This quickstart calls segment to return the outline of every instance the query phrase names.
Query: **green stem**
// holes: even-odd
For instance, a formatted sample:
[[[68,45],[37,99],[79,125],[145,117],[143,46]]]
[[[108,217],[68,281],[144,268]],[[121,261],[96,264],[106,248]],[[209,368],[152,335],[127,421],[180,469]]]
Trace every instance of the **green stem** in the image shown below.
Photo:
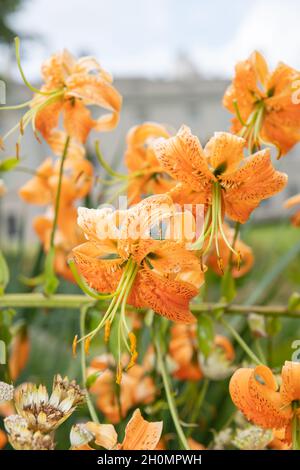
[[[261,343],[258,337],[255,341],[255,345],[257,352],[258,356],[263,364],[267,364],[267,362],[264,351],[263,351]]]
[[[222,319],[221,317],[220,322],[232,335],[245,352],[253,362],[259,365],[263,364],[260,360],[253,352],[248,346],[243,339],[239,334],[233,327],[232,325],[223,318]]]
[[[70,141],[70,136],[67,136],[64,147],[63,152],[61,159],[60,165],[59,176],[57,191],[55,205],[55,212],[52,230],[51,234],[50,245],[52,247],[54,246],[54,242],[55,234],[57,226],[59,211],[60,201],[62,182],[64,164],[67,154]]]
[[[95,423],[99,424],[99,420],[96,411],[94,407],[88,390],[86,387],[87,378],[86,361],[86,355],[84,342],[82,342],[80,346],[81,346],[81,367],[83,387],[86,389],[86,396],[87,404],[91,418]],[[82,338],[85,334],[85,326],[86,316],[88,311],[89,305],[80,308],[80,333]]]
[[[155,345],[157,356],[157,361],[162,377],[165,391],[170,411],[176,431],[184,449],[186,450],[190,450],[190,448],[185,435],[183,431],[181,426],[177,409],[175,403],[172,390],[171,391],[171,386],[165,365],[163,360],[162,353],[160,346],[159,341],[156,337],[155,339]]]
[[[60,309],[58,308],[75,309],[93,303],[93,299],[84,295],[78,294],[71,295],[67,294],[56,294],[48,297],[40,293],[15,293],[0,295],[0,308],[42,308],[47,308]],[[291,311],[286,305],[272,305],[268,306],[262,305],[248,305],[230,304],[219,302],[206,302],[199,304],[191,305],[191,310],[195,315],[203,313],[213,313],[218,310],[222,309],[226,315],[239,315],[244,317],[251,313],[256,313],[263,316],[272,317],[300,318],[300,308]],[[127,306],[128,310],[133,309],[129,306]],[[95,304],[98,302],[95,299]]]
[[[36,308],[53,308],[58,309],[62,308],[69,309],[77,309],[85,305],[91,304],[91,298],[81,295],[72,295],[58,294],[47,297],[40,293],[26,293],[24,294],[6,294],[0,298],[0,308],[5,308],[9,307],[14,308],[29,308],[27,309]]]
[[[209,379],[205,378],[203,382],[202,387],[200,393],[196,402],[193,406],[193,411],[191,416],[190,423],[193,424],[195,423],[199,415],[199,413],[201,409],[206,395],[208,390],[209,384]],[[191,427],[188,432],[188,436],[189,435],[193,432]]]

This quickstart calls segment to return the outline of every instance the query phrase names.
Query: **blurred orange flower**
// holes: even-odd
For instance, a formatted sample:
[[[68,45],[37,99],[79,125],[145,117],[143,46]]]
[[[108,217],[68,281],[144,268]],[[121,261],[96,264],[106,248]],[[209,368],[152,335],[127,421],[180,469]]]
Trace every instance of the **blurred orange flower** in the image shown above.
[[[300,225],[300,194],[299,194],[290,198],[285,202],[285,206],[287,209],[291,208],[295,206],[299,206],[299,210],[296,211],[292,218],[292,224],[297,227],[299,227]]]
[[[174,369],[171,375],[180,380],[197,381],[202,379],[206,374],[202,367],[201,362],[199,359],[199,349],[197,339],[197,329],[195,325],[186,325],[176,324],[171,327],[171,337],[169,345],[169,353],[173,363],[174,363]],[[234,349],[229,339],[221,335],[216,335],[214,339],[214,349],[221,349],[225,356],[227,361],[233,361],[235,354]]]
[[[150,122],[145,123],[131,128],[127,135],[127,147],[125,155],[125,163],[129,172],[128,195],[130,204],[135,204],[145,197],[150,195],[164,193],[174,186],[174,182],[161,166],[158,161],[153,150],[152,145],[157,138],[166,138],[170,137],[169,133],[164,126]]]
[[[73,276],[67,264],[67,256],[73,247],[84,240],[83,234],[77,224],[77,211],[74,202],[88,194],[92,186],[93,174],[93,168],[90,162],[82,158],[80,159],[66,159],[64,167],[64,171],[61,183],[60,201],[57,219],[57,228],[54,241],[55,251],[54,268],[57,273],[67,279],[73,281]],[[45,215],[35,217],[33,223],[34,228],[43,245],[45,252],[49,251],[53,226],[54,216],[54,210],[59,181],[59,159],[54,164],[51,158],[47,158],[37,170],[33,178],[26,183],[19,191],[20,196],[28,203],[39,205],[45,205],[49,206]]]
[[[8,362],[10,377],[14,383],[26,365],[29,357],[30,349],[30,344],[28,335],[27,328],[21,328],[14,336],[11,343],[9,358],[9,364]]]
[[[3,449],[7,443],[7,439],[6,434],[3,430],[0,430],[0,449]]]
[[[91,393],[96,395],[96,402],[99,409],[106,417],[108,421],[114,424],[118,423],[127,416],[129,410],[141,404],[150,404],[154,399],[156,394],[156,390],[154,382],[152,378],[149,374],[149,370],[146,358],[141,365],[137,364],[132,368],[123,374],[119,392],[119,399],[117,399],[115,380],[115,375],[112,369],[115,360],[110,356],[106,354],[94,358],[91,362],[88,372],[88,376],[95,373],[101,373],[90,389]]]
[[[254,368],[242,368],[237,370],[233,375],[231,379],[229,388],[231,397],[235,405],[243,412],[247,419],[264,428],[269,429],[284,430],[283,442],[291,443],[291,428],[293,417],[299,417],[300,383],[300,363],[286,361],[281,373],[281,385],[279,389],[273,373],[268,367],[261,365]]]
[[[148,422],[143,418],[139,409],[136,409],[133,414],[125,429],[125,435],[122,443],[118,444],[118,436],[113,426],[109,424],[98,424],[91,422],[79,425],[75,425],[72,429],[71,434],[71,444],[73,450],[94,450],[89,444],[93,439],[97,446],[111,450],[154,450],[159,442],[162,431],[163,422]]]
[[[232,131],[239,134],[247,139],[250,149],[259,149],[262,144],[273,144],[278,147],[284,156],[300,139],[300,104],[293,99],[294,84],[300,77],[300,73],[294,69],[280,62],[274,71],[270,72],[263,56],[255,50],[246,61],[237,62],[234,79],[224,95],[223,104],[235,116],[232,120]]]

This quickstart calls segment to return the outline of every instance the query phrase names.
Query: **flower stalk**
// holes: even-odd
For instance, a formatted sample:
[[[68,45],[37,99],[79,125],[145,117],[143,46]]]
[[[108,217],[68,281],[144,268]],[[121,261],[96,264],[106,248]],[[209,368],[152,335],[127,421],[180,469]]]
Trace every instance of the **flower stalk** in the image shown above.
[[[157,360],[158,366],[162,376],[165,391],[170,411],[174,424],[176,430],[179,438],[184,449],[185,450],[190,450],[190,448],[185,435],[182,429],[179,418],[173,395],[171,388],[170,382],[165,365],[162,355],[162,352],[160,346],[159,341],[156,337],[155,342],[155,347],[157,355]]]

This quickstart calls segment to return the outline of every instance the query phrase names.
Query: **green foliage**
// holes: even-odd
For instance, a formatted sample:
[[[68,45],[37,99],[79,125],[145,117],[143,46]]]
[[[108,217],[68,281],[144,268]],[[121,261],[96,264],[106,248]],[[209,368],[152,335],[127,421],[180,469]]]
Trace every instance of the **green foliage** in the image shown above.
[[[212,349],[215,334],[214,329],[214,324],[212,319],[209,315],[205,314],[201,314],[198,318],[197,325],[197,334],[199,350],[202,352],[206,358]]]

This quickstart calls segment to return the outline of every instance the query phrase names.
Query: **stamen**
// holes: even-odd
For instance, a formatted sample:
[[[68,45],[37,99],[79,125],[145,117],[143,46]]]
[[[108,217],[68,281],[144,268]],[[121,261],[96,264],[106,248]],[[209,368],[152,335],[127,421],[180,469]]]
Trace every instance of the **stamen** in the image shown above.
[[[136,337],[134,333],[132,332],[131,331],[128,335],[130,343],[130,347],[131,357],[130,361],[127,366],[126,370],[130,369],[133,365],[134,366],[138,357],[138,353],[136,349],[137,343]]]
[[[120,362],[119,362],[117,366],[116,377],[116,382],[119,386],[121,384],[122,378],[122,366]]]
[[[240,251],[238,251],[237,254],[237,268],[239,272],[240,269],[242,260],[242,256]]]
[[[76,347],[78,343],[84,341],[85,343],[85,351],[88,352],[89,346],[95,335],[104,327],[104,339],[107,344],[109,339],[111,326],[117,313],[118,309],[121,303],[121,309],[118,328],[118,363],[116,377],[116,381],[119,385],[122,377],[121,354],[121,346],[124,344],[131,354],[131,359],[128,365],[129,368],[135,364],[138,354],[136,350],[136,339],[134,334],[129,332],[125,317],[126,309],[126,303],[139,268],[130,258],[125,267],[116,291],[112,296],[112,300],[104,316],[95,329],[78,340],[75,337],[73,344],[73,350],[76,351]],[[82,283],[76,269],[73,270],[75,274]],[[125,332],[127,333],[131,345],[129,346]],[[74,268],[74,260],[70,265]]]
[[[91,337],[87,337],[84,343],[84,348],[86,356],[87,355],[89,354],[89,350],[92,337],[91,339]]]
[[[72,351],[73,357],[77,357],[76,356],[77,353],[76,353],[78,341],[78,335],[75,335],[72,345]]]
[[[17,141],[15,145],[16,147],[16,159],[19,160],[20,156],[20,146],[18,142]]]
[[[105,324],[104,340],[106,344],[107,343],[108,343],[110,335],[111,327],[111,323],[108,319]]]
[[[224,263],[222,258],[220,257],[218,257],[218,262],[217,260],[218,266],[223,276],[224,274]]]

